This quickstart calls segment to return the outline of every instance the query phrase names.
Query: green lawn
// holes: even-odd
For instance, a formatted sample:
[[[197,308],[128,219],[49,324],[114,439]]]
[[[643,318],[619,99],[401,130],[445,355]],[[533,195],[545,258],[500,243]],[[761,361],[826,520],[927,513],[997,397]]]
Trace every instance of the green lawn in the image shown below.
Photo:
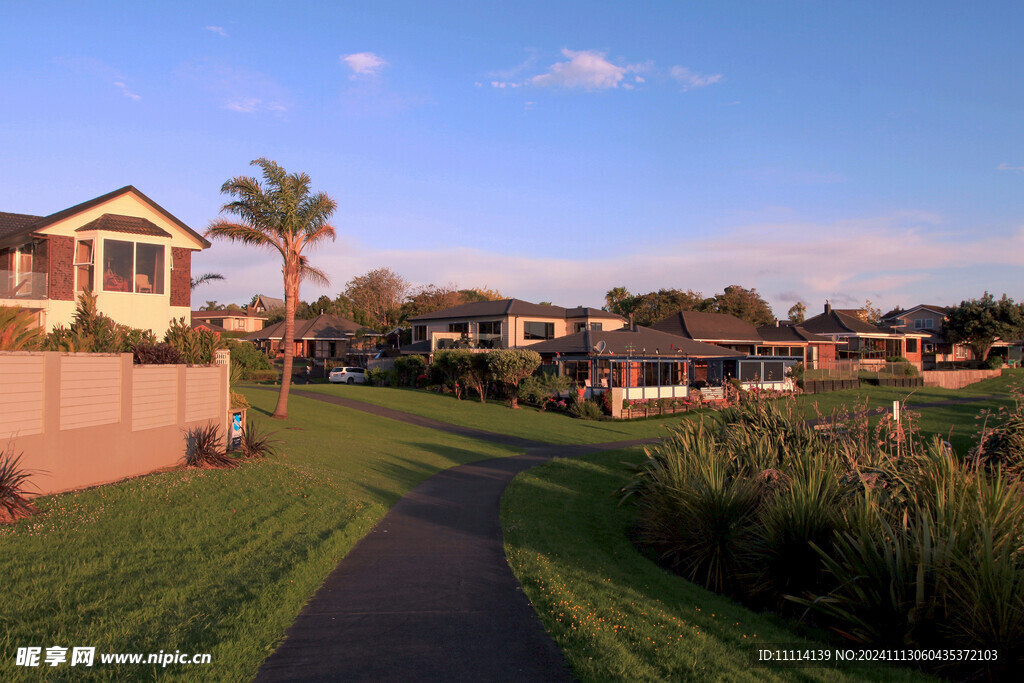
[[[263,417],[277,399],[274,392],[247,390],[252,418],[277,431],[286,455],[232,470],[172,471],[89,490],[37,499],[44,514],[0,530],[0,680],[67,678],[72,672],[67,664],[53,671],[14,667],[17,647],[92,646],[99,652],[168,652],[212,653],[213,664],[205,667],[170,666],[162,670],[151,666],[93,667],[87,677],[109,680],[167,678],[187,680],[248,681],[327,574],[405,492],[438,470],[488,457],[511,455],[510,449],[391,421],[293,396],[288,421],[278,422]]]
[[[1001,407],[1010,407],[1014,401],[1011,392],[1015,387],[1024,389],[1024,369],[1005,369],[1000,377],[982,381],[959,390],[924,387],[913,389],[864,385],[859,389],[802,396],[795,399],[807,418],[813,418],[818,415],[829,416],[838,408],[860,406],[891,408],[894,400],[904,401],[909,410],[921,413],[917,424],[922,434],[928,436],[935,435],[950,440],[959,453],[963,453],[977,442],[977,433],[984,424],[984,419],[974,419],[983,411],[996,411]],[[954,400],[960,398],[986,398],[984,400],[952,405],[915,409],[922,404]]]
[[[680,415],[637,421],[587,421],[552,412],[541,412],[525,405],[514,411],[502,402],[481,403],[478,399],[457,400],[452,396],[418,390],[368,386],[362,385],[316,384],[296,388],[334,395],[384,406],[444,422],[556,444],[602,443],[663,436],[667,428],[679,422]]]
[[[566,654],[576,677],[583,681],[636,680],[652,681],[873,680],[926,679],[907,670],[882,668],[850,668],[839,671],[822,668],[779,669],[752,667],[751,651],[759,645],[793,648],[818,644],[795,631],[791,625],[751,611],[665,571],[636,551],[628,539],[633,514],[629,507],[618,507],[612,493],[627,482],[627,474],[620,461],[638,461],[642,456],[637,449],[593,454],[572,460],[558,460],[516,476],[501,502],[506,554],[515,573],[545,625]]]

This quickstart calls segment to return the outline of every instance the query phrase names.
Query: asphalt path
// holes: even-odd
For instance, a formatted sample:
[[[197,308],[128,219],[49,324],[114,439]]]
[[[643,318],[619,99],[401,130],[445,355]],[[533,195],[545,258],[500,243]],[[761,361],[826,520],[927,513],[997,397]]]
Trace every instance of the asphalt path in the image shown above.
[[[293,394],[453,434],[523,448],[522,455],[486,459],[442,471],[420,484],[398,501],[372,531],[354,546],[299,614],[279,647],[261,666],[255,681],[573,681],[566,659],[539,620],[506,561],[499,515],[502,492],[515,475],[552,459],[655,442],[651,439],[599,444],[559,446],[454,425],[340,397],[293,389]]]

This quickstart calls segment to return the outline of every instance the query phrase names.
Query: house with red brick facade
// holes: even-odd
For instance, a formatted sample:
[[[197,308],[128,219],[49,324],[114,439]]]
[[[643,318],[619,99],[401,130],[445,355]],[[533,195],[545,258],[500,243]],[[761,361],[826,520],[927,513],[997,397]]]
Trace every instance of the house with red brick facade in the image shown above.
[[[206,239],[134,187],[128,186],[47,216],[0,212],[0,305],[21,307],[37,313],[39,326],[50,332],[57,325],[67,326],[72,322],[78,294],[87,288],[97,296],[97,310],[120,323],[164,334],[171,319],[183,317],[190,322],[191,255],[211,246]]]
[[[836,357],[841,360],[855,360],[863,362],[884,362],[886,358],[903,357],[920,369],[922,365],[922,340],[928,336],[924,333],[874,325],[863,319],[853,311],[835,309],[826,301],[823,312],[804,321],[800,326],[810,333],[827,337],[837,342]]]

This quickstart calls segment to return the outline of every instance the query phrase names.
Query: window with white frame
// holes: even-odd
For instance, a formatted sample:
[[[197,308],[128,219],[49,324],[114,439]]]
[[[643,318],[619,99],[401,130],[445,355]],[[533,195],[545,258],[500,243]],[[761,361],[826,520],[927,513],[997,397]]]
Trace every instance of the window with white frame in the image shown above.
[[[161,245],[105,239],[103,245],[104,259],[103,290],[109,292],[130,292],[150,294],[164,294],[164,265],[165,247]]]

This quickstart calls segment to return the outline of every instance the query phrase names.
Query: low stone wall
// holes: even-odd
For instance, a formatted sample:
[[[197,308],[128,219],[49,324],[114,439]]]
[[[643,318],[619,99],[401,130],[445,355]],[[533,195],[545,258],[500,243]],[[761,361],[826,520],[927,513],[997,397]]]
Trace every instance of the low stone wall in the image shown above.
[[[971,384],[987,379],[1000,376],[1002,372],[1001,368],[993,370],[942,370],[924,371],[922,374],[925,386],[949,389],[960,389]]]

